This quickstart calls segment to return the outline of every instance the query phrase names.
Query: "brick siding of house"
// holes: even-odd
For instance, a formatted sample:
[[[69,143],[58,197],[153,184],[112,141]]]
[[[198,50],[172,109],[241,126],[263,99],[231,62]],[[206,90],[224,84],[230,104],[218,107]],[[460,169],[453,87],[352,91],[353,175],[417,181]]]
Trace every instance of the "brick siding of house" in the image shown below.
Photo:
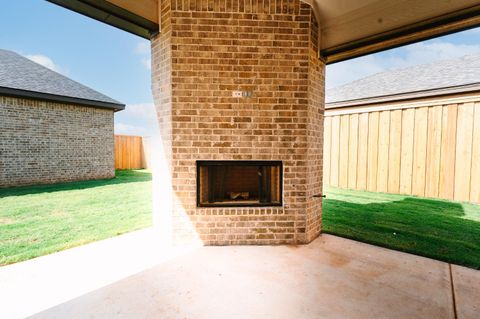
[[[0,96],[0,187],[7,187],[93,179],[110,178],[114,177],[114,160],[113,111],[104,109],[10,97]]]
[[[318,57],[318,24],[311,6],[298,0],[242,1],[175,1],[162,1],[160,10],[161,18],[161,33],[152,40],[152,84],[155,103],[172,178],[173,196],[172,230],[174,242],[178,243],[200,238],[206,245],[307,243],[319,235],[321,228],[321,208],[324,95],[324,64]],[[283,207],[200,208],[196,206],[196,160],[279,160],[283,162]],[[232,90],[253,91],[253,97],[241,98],[232,97]]]

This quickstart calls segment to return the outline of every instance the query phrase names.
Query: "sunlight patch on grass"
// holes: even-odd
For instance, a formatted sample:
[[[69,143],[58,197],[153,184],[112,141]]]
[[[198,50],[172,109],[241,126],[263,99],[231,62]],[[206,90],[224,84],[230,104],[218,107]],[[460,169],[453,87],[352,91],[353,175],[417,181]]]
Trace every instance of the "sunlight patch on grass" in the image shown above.
[[[464,214],[463,218],[466,219],[474,221],[480,222],[480,204],[464,203],[462,205],[464,210]]]
[[[480,205],[442,200],[422,198],[417,197],[341,189],[330,187],[325,190],[327,197],[324,201],[323,218],[323,231],[329,233],[365,242],[462,265],[480,269]]]

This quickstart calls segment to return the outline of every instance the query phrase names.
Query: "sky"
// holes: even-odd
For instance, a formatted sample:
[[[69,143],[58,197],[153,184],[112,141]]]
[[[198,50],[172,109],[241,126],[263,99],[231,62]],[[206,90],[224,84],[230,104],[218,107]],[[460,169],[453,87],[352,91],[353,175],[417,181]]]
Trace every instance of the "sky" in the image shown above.
[[[158,131],[151,91],[150,72],[150,46],[149,41],[42,0],[0,0],[0,48],[14,51],[96,90],[126,104],[126,110],[115,114],[115,133],[120,134],[139,135],[148,136],[154,134]],[[326,88],[332,88],[377,73],[392,69],[433,62],[446,59],[459,57],[469,54],[480,54],[480,28],[470,30],[343,62],[327,66],[326,75]]]

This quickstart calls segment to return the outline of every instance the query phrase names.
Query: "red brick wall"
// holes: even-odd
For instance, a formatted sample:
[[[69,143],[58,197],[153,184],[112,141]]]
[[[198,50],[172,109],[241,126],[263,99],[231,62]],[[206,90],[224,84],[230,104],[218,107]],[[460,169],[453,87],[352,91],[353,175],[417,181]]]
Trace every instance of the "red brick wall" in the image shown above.
[[[309,103],[307,127],[307,142],[308,146],[307,153],[307,165],[310,173],[307,175],[306,190],[307,201],[306,204],[306,241],[308,242],[317,237],[321,230],[322,197],[321,199],[323,184],[323,159],[324,105],[324,69],[323,65],[319,64],[318,57],[319,48],[318,37],[319,27],[315,15],[311,15],[311,41],[309,51],[308,99]]]
[[[206,244],[263,244],[302,243],[312,239],[319,233],[321,200],[310,196],[321,191],[321,163],[323,115],[323,63],[318,59],[316,37],[319,27],[313,17],[313,9],[299,1],[266,1],[162,1],[162,33],[152,41],[154,77],[153,84],[156,106],[161,125],[171,126],[171,131],[164,130],[165,139],[171,140],[172,181],[174,193],[173,234],[176,242],[188,240],[198,236]],[[284,207],[228,208],[196,208],[196,160],[282,160],[284,169]],[[254,96],[247,98],[232,98],[232,90],[252,91]],[[171,89],[168,100],[162,94],[164,85]]]

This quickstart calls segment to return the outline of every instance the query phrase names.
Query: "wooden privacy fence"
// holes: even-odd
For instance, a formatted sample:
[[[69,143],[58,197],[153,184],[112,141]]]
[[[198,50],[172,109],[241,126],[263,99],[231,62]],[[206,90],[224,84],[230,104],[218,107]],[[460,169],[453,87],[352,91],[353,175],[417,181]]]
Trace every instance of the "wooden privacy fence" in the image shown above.
[[[399,103],[386,106],[341,108],[326,111],[325,124],[324,159],[324,184],[343,188],[414,195],[428,197],[450,199],[464,201],[480,202],[480,96],[468,100],[446,99],[429,102],[404,104]]]
[[[139,136],[119,135],[115,135],[115,169],[142,169],[149,168],[149,152],[148,147],[149,143],[148,138],[143,137]]]

